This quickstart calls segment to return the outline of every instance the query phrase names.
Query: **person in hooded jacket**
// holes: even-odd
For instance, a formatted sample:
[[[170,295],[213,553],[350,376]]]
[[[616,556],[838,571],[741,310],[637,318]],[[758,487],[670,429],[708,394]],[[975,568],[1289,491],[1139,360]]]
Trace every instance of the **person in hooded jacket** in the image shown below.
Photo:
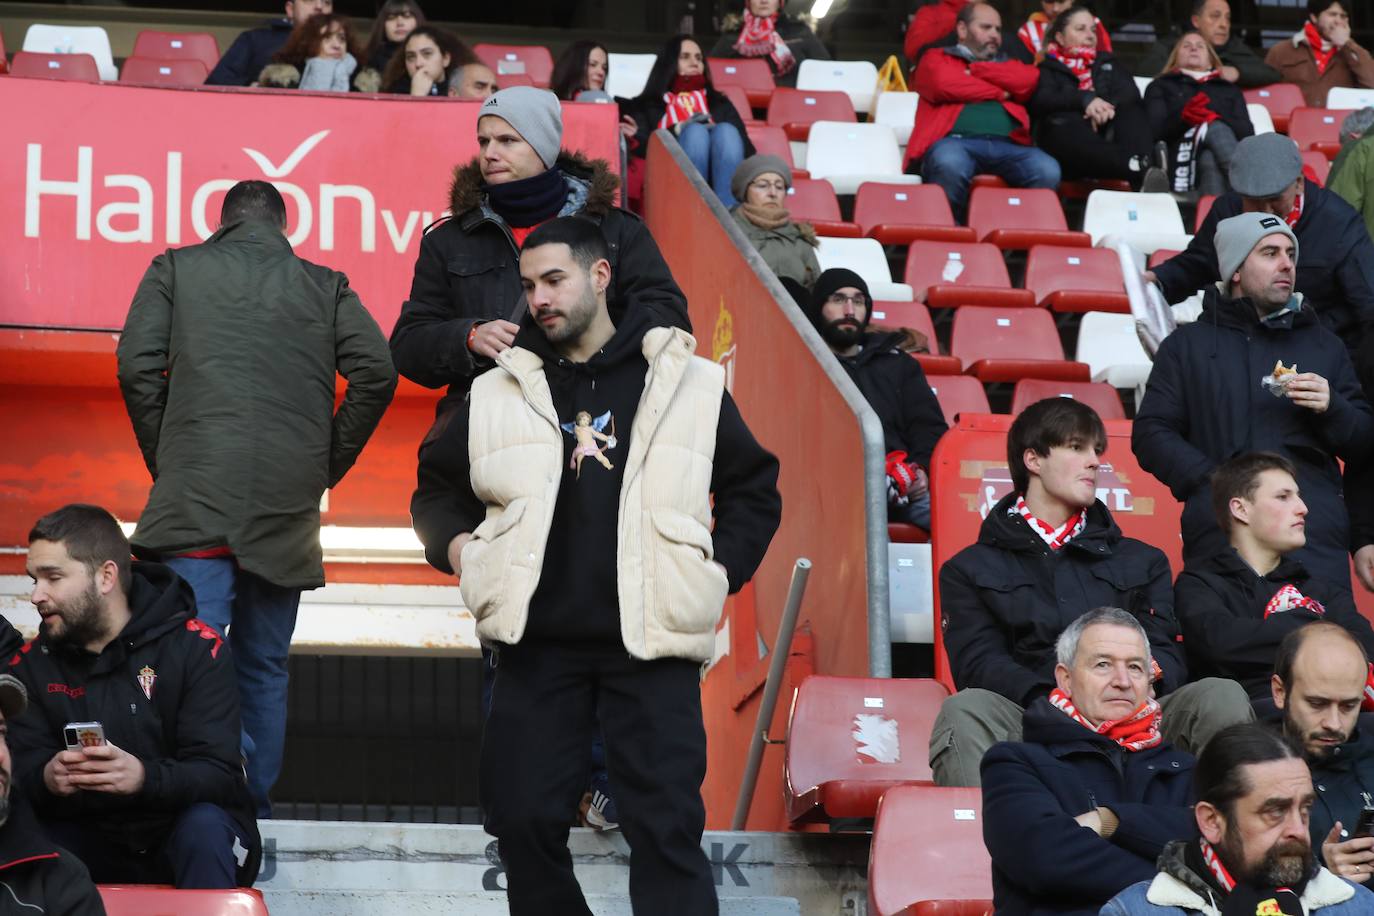
[[[1297,484],[1297,471],[1291,461],[1275,453],[1249,452],[1231,459],[1213,470],[1209,481],[1214,516],[1230,544],[1223,550],[1186,566],[1175,583],[1175,606],[1192,675],[1230,678],[1240,682],[1260,710],[1267,711],[1276,654],[1286,634],[1315,620],[1328,620],[1345,628],[1374,655],[1374,628],[1356,609],[1350,593],[1311,575],[1302,563],[1288,555],[1306,544],[1306,527],[1323,525],[1326,520],[1309,514]]]
[[[713,58],[763,58],[768,64],[777,86],[795,87],[801,62],[808,59],[829,60],[830,54],[811,28],[804,22],[784,12],[786,0],[745,0],[742,14],[727,16],[722,25],[723,33],[709,55]]]
[[[588,914],[565,842],[589,773],[587,749],[597,723],[605,739],[609,772],[631,854],[630,896],[636,913],[709,915],[718,911],[711,869],[699,846],[706,813],[699,793],[706,762],[699,687],[700,664],[710,657],[723,600],[753,576],[779,523],[778,462],[753,439],[727,391],[720,366],[694,356],[695,342],[681,329],[655,327],[647,310],[629,310],[614,324],[605,296],[612,287],[609,247],[594,222],[574,217],[552,220],[527,237],[519,267],[530,307],[514,342],[474,384],[470,397],[420,459],[413,519],[431,565],[456,573],[483,643],[495,649],[495,681],[482,749],[481,797],[487,831],[498,838],[512,914]]]
[[[30,531],[26,570],[35,583],[31,599],[42,619],[39,633],[10,660],[9,671],[23,682],[35,706],[9,725],[15,750],[15,783],[31,803],[50,836],[83,860],[97,883],[170,883],[180,888],[228,888],[251,885],[259,868],[261,845],[241,755],[238,691],[230,649],[218,630],[198,620],[192,587],[165,565],[130,561],[130,548],[114,517],[100,507],[72,504],[42,517]],[[63,738],[66,724],[96,722],[103,727],[103,742],[71,749]]]
[[[1264,62],[1281,74],[1281,81],[1297,85],[1303,93],[1306,104],[1312,107],[1325,107],[1330,89],[1338,87],[1355,88],[1374,88],[1374,56],[1352,38],[1349,13],[1354,7],[1346,0],[1306,0],[1307,18],[1302,28],[1289,39],[1271,45]]]
[[[1245,99],[1239,87],[1221,76],[1222,63],[1216,52],[1201,34],[1191,31],[1181,36],[1159,74],[1145,89],[1144,103],[1154,139],[1167,143],[1173,191],[1183,193],[1196,189],[1200,194],[1221,195],[1231,189],[1227,177],[1238,142],[1254,134]]]
[[[998,916],[1089,916],[1126,887],[1152,876],[1157,856],[1170,841],[1197,836],[1192,820],[1192,757],[1166,742],[1160,725],[1167,716],[1151,693],[1151,644],[1137,617],[1117,607],[1098,607],[1081,615],[1063,631],[1056,643],[1055,687],[1046,698],[1037,699],[1025,710],[1021,740],[992,746],[982,763],[984,839],[993,863],[993,905]]]
[[[1132,428],[1132,447],[1142,469],[1153,474],[1184,504],[1181,520],[1185,564],[1195,563],[1224,551],[1227,545],[1214,513],[1208,477],[1218,465],[1240,453],[1258,450],[1274,451],[1293,462],[1303,501],[1321,525],[1294,554],[1317,579],[1334,589],[1350,591],[1349,526],[1338,461],[1362,463],[1374,448],[1374,413],[1365,398],[1346,349],[1293,290],[1299,240],[1285,220],[1267,213],[1245,213],[1220,222],[1215,237],[1219,273],[1227,279],[1207,291],[1200,320],[1177,328],[1161,344]]]
[[[867,333],[873,302],[866,283],[856,272],[834,267],[821,274],[811,293],[807,315],[880,419],[885,438],[889,520],[930,529],[929,461],[934,447],[947,428],[942,411],[918,361],[899,347],[904,335],[899,332]]]
[[[1097,21],[1091,11],[1082,7],[1071,7],[1058,15],[1048,28],[1039,62],[1039,79],[1026,107],[1033,119],[1035,144],[1058,160],[1065,178],[1127,179],[1135,190],[1164,190],[1165,175],[1157,169],[1151,173],[1150,153],[1153,141],[1142,107],[1139,91],[1130,72],[1108,51],[1098,47]]]
[[[512,87],[498,92],[481,105],[477,126],[480,155],[455,168],[448,207],[453,215],[427,228],[420,245],[411,290],[390,336],[391,355],[400,374],[424,387],[449,389],[436,408],[436,417],[444,417],[461,402],[476,375],[491,367],[496,356],[512,344],[524,308],[517,264],[521,243],[539,224],[556,216],[577,214],[598,222],[611,249],[613,315],[620,319],[628,309],[648,308],[657,323],[691,329],[685,300],[650,233],[637,216],[615,205],[619,181],[606,162],[559,149],[562,137],[561,109],[553,93],[528,87]]]

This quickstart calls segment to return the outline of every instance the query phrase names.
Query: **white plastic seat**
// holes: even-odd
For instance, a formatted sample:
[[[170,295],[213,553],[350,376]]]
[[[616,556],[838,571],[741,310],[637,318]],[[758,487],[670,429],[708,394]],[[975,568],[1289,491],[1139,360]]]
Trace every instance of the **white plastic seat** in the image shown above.
[[[884,124],[817,121],[810,128],[805,156],[806,168],[812,177],[829,180],[839,195],[855,194],[859,185],[867,181],[916,184],[921,182],[919,176],[905,175],[901,167],[901,157],[892,128]]]
[[[1367,107],[1374,107],[1374,89],[1366,88],[1340,87],[1334,87],[1329,89],[1325,108],[1330,109],[1338,109],[1342,110],[1359,109]]]
[[[111,46],[106,29],[98,26],[67,26],[32,24],[26,32],[22,51],[49,54],[89,54],[95,61],[102,80],[116,81],[119,74],[113,58]]]
[[[885,91],[877,95],[875,114],[872,121],[892,127],[899,147],[905,148],[913,128],[919,101],[919,94],[915,92],[889,92]]]
[[[804,90],[820,90],[841,91],[849,95],[856,112],[865,113],[871,110],[877,85],[878,74],[876,66],[868,61],[845,61],[813,59],[801,61],[798,72],[796,88]]]
[[[1148,77],[1135,76],[1134,80],[1140,94],[1143,97],[1146,90],[1152,81],[1152,78]]]
[[[1088,197],[1082,231],[1090,233],[1094,245],[1103,245],[1105,239],[1115,239],[1127,242],[1137,249],[1148,254],[1158,249],[1184,250],[1191,237],[1187,235],[1177,203],[1169,193],[1139,193],[1104,190],[1093,190]]]
[[[608,72],[605,91],[614,97],[633,98],[642,92],[657,54],[632,54],[611,52],[608,56]]]
[[[1264,105],[1249,103],[1246,107],[1256,135],[1276,132],[1270,111]]]
[[[883,247],[877,240],[864,238],[848,238],[820,237],[817,256],[822,271],[838,267],[847,268],[859,274],[868,285],[871,298],[877,300],[909,302],[913,300],[913,291],[910,285],[893,282],[890,270]]]
[[[1083,313],[1079,329],[1075,360],[1089,364],[1093,381],[1106,382],[1116,388],[1133,389],[1143,384],[1149,376],[1152,364],[1137,335],[1135,318],[1131,315],[1100,312]]]

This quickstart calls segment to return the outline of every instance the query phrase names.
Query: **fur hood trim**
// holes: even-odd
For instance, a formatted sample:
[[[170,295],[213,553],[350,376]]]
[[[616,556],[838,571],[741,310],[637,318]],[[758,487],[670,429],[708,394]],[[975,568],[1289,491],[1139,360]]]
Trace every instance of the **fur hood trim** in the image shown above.
[[[612,171],[605,160],[588,158],[580,153],[562,150],[554,166],[572,177],[588,183],[587,199],[582,211],[592,215],[603,216],[617,206],[615,197],[621,179]],[[482,204],[481,187],[483,183],[477,156],[469,161],[455,167],[450,192],[449,211],[456,218]]]

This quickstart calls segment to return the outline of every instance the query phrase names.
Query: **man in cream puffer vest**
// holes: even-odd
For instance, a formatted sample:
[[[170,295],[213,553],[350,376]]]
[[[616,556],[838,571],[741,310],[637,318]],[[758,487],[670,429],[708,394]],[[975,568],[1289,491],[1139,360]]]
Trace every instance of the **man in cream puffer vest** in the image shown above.
[[[594,223],[570,216],[549,221],[526,238],[519,266],[530,309],[511,348],[474,382],[466,407],[422,449],[412,515],[431,564],[456,573],[479,636],[495,653],[496,673],[481,759],[481,799],[488,831],[499,839],[511,914],[590,914],[573,873],[566,842],[588,774],[588,747],[599,722],[623,831],[632,850],[630,892],[635,914],[699,916],[718,912],[711,868],[699,845],[706,817],[699,790],[707,767],[699,688],[700,665],[711,656],[723,600],[752,577],[779,523],[778,464],[754,439],[725,389],[722,367],[695,356],[695,340],[681,329],[651,326],[651,313],[630,309],[618,327],[610,321],[605,292],[611,281],[608,244]]]

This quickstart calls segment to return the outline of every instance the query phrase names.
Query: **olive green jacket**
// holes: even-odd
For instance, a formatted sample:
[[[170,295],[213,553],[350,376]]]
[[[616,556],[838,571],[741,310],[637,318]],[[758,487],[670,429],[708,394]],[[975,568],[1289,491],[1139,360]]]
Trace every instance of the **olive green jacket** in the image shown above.
[[[739,227],[768,265],[779,278],[791,278],[810,289],[821,272],[815,250],[817,242],[814,230],[808,223],[789,222],[776,229],[765,229],[754,224],[737,208],[731,211]]]
[[[119,386],[153,485],[132,542],[137,555],[150,558],[227,547],[241,568],[283,588],[314,588],[325,584],[319,536],[321,495],[344,476],[376,427],[393,395],[397,379],[385,337],[341,273],[299,259],[279,230],[267,222],[244,221],[224,226],[204,243],[168,251],[154,259],[136,291],[117,349]],[[347,380],[346,397],[335,412],[336,372]]]
[[[1327,187],[1342,198],[1361,214],[1371,236],[1374,237],[1374,136],[1367,136],[1355,142],[1345,145],[1332,168]]]

